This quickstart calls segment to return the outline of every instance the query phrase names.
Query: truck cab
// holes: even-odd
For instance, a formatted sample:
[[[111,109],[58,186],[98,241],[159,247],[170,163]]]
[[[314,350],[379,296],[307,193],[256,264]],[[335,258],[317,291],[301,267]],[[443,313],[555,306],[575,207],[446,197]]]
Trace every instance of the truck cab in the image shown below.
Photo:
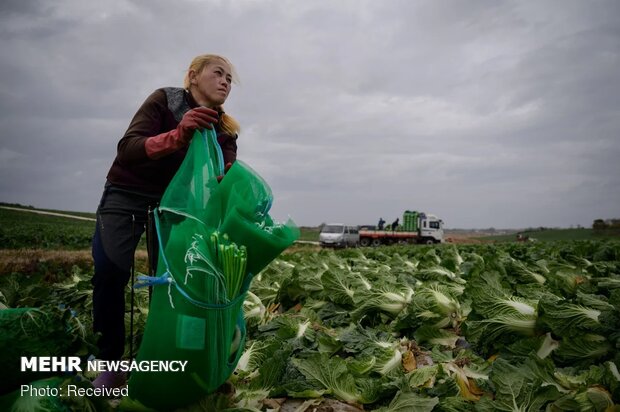
[[[333,223],[324,225],[319,235],[319,244],[323,247],[354,247],[358,245],[359,241],[359,232],[357,226],[349,226],[339,223]]]
[[[443,221],[436,216],[431,214],[419,213],[419,222],[420,242],[430,244],[435,243],[440,243],[444,241]]]

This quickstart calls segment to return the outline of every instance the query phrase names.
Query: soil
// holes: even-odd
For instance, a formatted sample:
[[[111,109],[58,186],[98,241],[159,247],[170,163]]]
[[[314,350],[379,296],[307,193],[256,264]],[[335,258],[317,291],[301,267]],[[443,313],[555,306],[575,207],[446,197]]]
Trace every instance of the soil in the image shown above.
[[[445,243],[462,244],[477,244],[486,243],[485,241],[475,238],[476,236],[480,236],[480,234],[468,233],[449,233],[445,235]]]
[[[74,251],[62,250],[28,249],[2,249],[0,252],[0,276],[13,273],[18,273],[27,275],[38,274],[42,274],[48,277],[53,276],[58,273],[68,273],[74,266],[83,270],[88,271],[93,265],[92,255],[90,250],[78,250]],[[138,250],[136,253],[136,270],[145,270],[147,258],[146,250]]]

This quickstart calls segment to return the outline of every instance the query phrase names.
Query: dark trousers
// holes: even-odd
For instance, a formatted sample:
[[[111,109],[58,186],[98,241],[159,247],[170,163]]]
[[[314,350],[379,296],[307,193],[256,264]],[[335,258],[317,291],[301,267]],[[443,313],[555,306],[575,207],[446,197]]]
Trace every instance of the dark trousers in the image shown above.
[[[125,341],[125,294],[130,277],[136,248],[147,224],[149,209],[153,209],[157,206],[158,198],[121,189],[107,184],[97,211],[97,221],[92,246],[92,253],[94,261],[94,274],[92,279],[93,291],[93,332],[101,334],[98,341],[99,352],[98,359],[113,360],[121,359],[124,353]]]

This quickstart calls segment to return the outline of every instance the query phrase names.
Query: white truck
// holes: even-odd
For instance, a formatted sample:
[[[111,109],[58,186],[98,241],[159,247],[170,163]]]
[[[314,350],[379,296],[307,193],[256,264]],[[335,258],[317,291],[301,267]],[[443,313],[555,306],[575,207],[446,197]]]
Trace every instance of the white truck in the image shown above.
[[[403,215],[403,220],[402,224],[392,230],[391,226],[382,229],[361,227],[359,231],[359,242],[360,246],[375,246],[395,244],[401,244],[420,243],[427,244],[442,243],[444,240],[443,221],[435,215],[414,211],[405,211]]]

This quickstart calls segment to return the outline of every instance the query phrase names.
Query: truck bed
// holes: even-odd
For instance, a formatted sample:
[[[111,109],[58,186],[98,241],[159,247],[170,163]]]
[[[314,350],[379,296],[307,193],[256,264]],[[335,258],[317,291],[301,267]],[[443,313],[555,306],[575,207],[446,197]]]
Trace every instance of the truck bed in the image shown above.
[[[415,238],[419,236],[417,232],[392,231],[390,230],[360,230],[359,233],[360,239],[361,237],[380,238],[403,239],[408,239]]]

